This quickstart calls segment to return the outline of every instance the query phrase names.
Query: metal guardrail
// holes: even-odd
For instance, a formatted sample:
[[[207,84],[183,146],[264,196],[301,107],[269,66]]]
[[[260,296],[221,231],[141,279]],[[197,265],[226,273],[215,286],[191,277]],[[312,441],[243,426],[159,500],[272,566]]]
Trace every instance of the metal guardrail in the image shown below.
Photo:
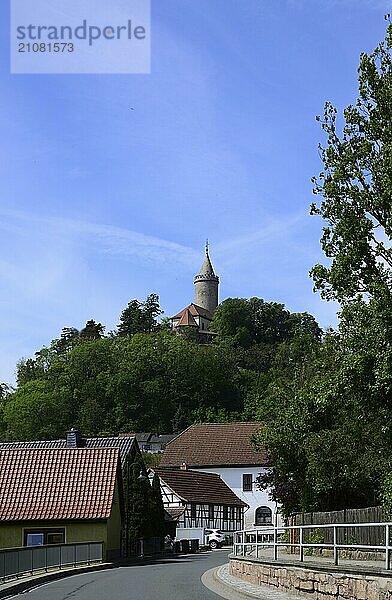
[[[48,570],[54,568],[61,569],[65,567],[70,568],[75,568],[80,565],[86,564],[99,563],[103,561],[103,542],[85,542],[83,543],[50,545],[42,546],[21,547],[5,549],[0,549],[0,580],[2,583],[11,579],[16,579],[24,575],[32,575],[38,572],[48,572]]]
[[[259,549],[273,547],[273,559],[278,560],[278,551],[280,547],[299,549],[299,561],[304,562],[305,549],[328,549],[333,551],[334,564],[338,566],[339,558],[339,550],[359,550],[371,552],[380,552],[385,553],[385,570],[391,570],[391,534],[392,522],[382,523],[359,523],[296,525],[279,527],[275,526],[266,526],[261,529],[247,530],[235,532],[233,550],[234,556],[259,556]],[[383,527],[385,532],[385,543],[381,545],[370,545],[350,543],[338,543],[338,531],[356,527],[362,528]],[[316,530],[333,530],[333,543],[315,542],[309,541],[309,534]],[[289,532],[288,539],[284,539],[285,532]]]

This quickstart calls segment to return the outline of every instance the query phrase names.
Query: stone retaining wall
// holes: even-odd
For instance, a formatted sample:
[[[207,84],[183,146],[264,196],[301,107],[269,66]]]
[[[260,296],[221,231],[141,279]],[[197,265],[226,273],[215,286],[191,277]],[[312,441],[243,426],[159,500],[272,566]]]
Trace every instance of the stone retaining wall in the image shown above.
[[[392,580],[389,576],[365,575],[358,573],[334,572],[325,572],[307,568],[288,565],[284,566],[269,564],[264,562],[243,560],[231,557],[229,567],[230,574],[243,580],[258,585],[267,585],[283,591],[295,593],[310,600],[327,600],[331,598],[338,600],[392,600]]]

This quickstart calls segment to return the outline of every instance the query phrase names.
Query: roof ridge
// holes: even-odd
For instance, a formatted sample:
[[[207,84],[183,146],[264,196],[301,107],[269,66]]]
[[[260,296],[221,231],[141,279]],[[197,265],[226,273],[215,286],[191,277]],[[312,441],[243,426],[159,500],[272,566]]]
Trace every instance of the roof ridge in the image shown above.
[[[262,426],[264,424],[263,422],[253,421],[234,421],[232,422],[209,422],[195,423],[188,427],[187,429],[189,429],[189,427],[198,426],[202,426],[215,425],[223,426],[244,425],[258,425]]]
[[[78,451],[80,452],[91,453],[95,451],[101,452],[104,451],[114,450],[118,453],[120,452],[120,448],[117,446],[111,446],[89,447],[31,447],[27,446],[22,448],[18,447],[10,448],[6,448],[0,447],[0,452],[22,452],[24,453],[28,450],[36,452],[73,452]]]
[[[189,426],[184,430],[178,434],[171,440],[167,443],[166,447],[167,447],[173,442],[176,440],[187,431],[193,426],[193,424]]]

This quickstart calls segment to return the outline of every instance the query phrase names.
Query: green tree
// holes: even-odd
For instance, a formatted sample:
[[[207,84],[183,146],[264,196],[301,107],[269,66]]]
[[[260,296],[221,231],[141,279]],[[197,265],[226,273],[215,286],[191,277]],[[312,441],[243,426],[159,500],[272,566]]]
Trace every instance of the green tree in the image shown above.
[[[57,353],[62,354],[66,353],[73,349],[80,341],[80,334],[79,330],[73,327],[63,327],[61,334],[60,339],[56,340],[53,340],[52,345]]]
[[[176,409],[172,418],[171,425],[172,425],[171,430],[172,428],[173,433],[180,433],[185,429],[191,424],[190,420],[189,415],[184,409],[181,403],[179,403]]]
[[[329,266],[317,264],[311,272],[316,287],[325,298],[345,301],[361,296],[378,298],[390,311],[392,263],[392,215],[391,206],[392,184],[392,62],[391,54],[392,40],[392,25],[388,25],[385,40],[370,54],[362,53],[359,68],[359,92],[357,102],[344,109],[344,129],[339,132],[336,108],[328,101],[325,106],[324,116],[318,118],[327,137],[326,147],[320,146],[323,169],[319,176],[314,178],[314,193],[323,197],[319,205],[313,204],[310,213],[319,215],[327,222],[321,240],[322,249],[329,260]]]
[[[0,383],[0,401],[3,401],[9,397],[13,390],[13,388],[7,384],[5,383]]]
[[[121,337],[125,336],[129,337],[137,333],[149,333],[155,331],[158,327],[157,319],[162,312],[159,302],[159,297],[157,294],[153,293],[148,296],[144,302],[134,299],[129,302],[127,306],[122,312],[120,318],[120,322],[117,328],[117,335]]]
[[[105,327],[100,323],[96,323],[94,319],[89,319],[86,323],[85,327],[80,331],[80,341],[89,341],[103,338]]]
[[[135,460],[128,456],[124,465],[123,474],[125,502],[126,537],[127,555],[135,554],[138,540],[142,538],[147,538],[154,537],[153,508],[153,494],[151,486],[145,471],[145,468],[141,456],[137,457]]]
[[[118,362],[119,358],[116,354],[112,339],[102,338],[85,342],[73,348],[67,355],[61,366],[61,375],[59,375],[54,364],[48,375],[49,379],[54,371],[55,380],[53,384],[55,387],[56,381],[63,380],[65,385],[72,400],[72,424],[77,426],[86,435],[97,435],[106,431],[116,431],[115,406],[115,400],[112,395],[111,388],[111,381],[115,376],[118,369]]]
[[[220,340],[224,339],[228,339],[232,345],[247,348],[252,344],[253,338],[253,321],[251,307],[248,300],[241,298],[228,298],[221,303],[217,308],[214,314],[214,319],[210,327],[211,330],[216,332],[220,335]]]
[[[4,383],[0,383],[0,439],[5,437],[7,428],[4,419],[4,412],[5,406],[7,402],[14,390],[8,384]]]
[[[4,436],[9,438],[38,437],[48,436],[61,437],[69,427],[76,426],[86,435],[97,435],[106,432],[155,430],[163,433],[178,432],[196,421],[226,421],[264,418],[259,405],[268,385],[270,371],[277,377],[279,371],[270,369],[277,354],[292,338],[299,340],[301,335],[316,339],[314,332],[318,327],[312,316],[291,314],[279,305],[252,298],[252,302],[240,299],[240,305],[245,306],[248,317],[257,312],[257,316],[245,322],[253,337],[251,346],[246,348],[232,342],[230,335],[213,344],[201,345],[161,328],[145,333],[93,338],[102,334],[93,320],[82,337],[75,328],[64,328],[60,338],[35,353],[34,358],[22,361],[18,367],[18,389],[6,399],[4,406]],[[23,420],[11,417],[11,408],[22,405]],[[45,428],[52,414],[60,414],[59,420],[51,430]],[[36,413],[41,415],[42,428],[36,418]],[[261,324],[263,311],[265,327]],[[297,341],[299,353],[302,343]]]
[[[4,406],[3,417],[6,427],[6,437],[10,440],[27,440],[50,439],[62,437],[70,424],[70,401],[67,390],[60,387],[52,389],[46,381],[37,379],[26,383],[10,396]]]
[[[274,498],[282,502],[286,512],[297,510],[334,510],[374,505],[380,500],[384,481],[391,470],[392,461],[391,384],[392,351],[385,342],[384,325],[373,303],[358,302],[343,308],[338,332],[328,332],[322,343],[315,343],[309,336],[307,349],[304,337],[282,346],[275,362],[274,373],[270,373],[270,380],[260,397],[259,416],[264,422],[264,427],[256,438],[256,445],[267,447],[271,457],[272,470],[259,480],[262,487],[271,485]]]
[[[242,347],[247,349],[256,344],[271,345],[277,345],[297,334],[301,330],[307,331],[319,340],[321,336],[321,331],[313,316],[306,313],[290,313],[283,304],[272,302],[266,302],[262,299],[254,297],[249,299],[239,298],[229,298],[225,300],[217,307],[211,329],[219,334],[218,343],[229,341],[233,347]]]
[[[154,537],[164,537],[165,533],[165,513],[163,501],[161,491],[160,480],[158,474],[154,473],[151,486],[152,490],[153,527]]]
[[[143,308],[144,313],[145,317],[146,327],[146,333],[156,330],[158,326],[157,319],[164,311],[160,307],[159,296],[154,293],[150,293],[147,297],[144,303]]]

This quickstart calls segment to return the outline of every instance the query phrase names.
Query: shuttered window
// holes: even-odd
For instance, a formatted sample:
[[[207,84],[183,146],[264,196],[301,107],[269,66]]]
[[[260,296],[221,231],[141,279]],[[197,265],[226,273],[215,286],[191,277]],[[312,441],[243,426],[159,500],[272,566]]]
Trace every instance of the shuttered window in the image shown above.
[[[252,491],[252,478],[253,480],[252,474],[243,474],[243,484],[242,488],[244,492],[247,491]]]

